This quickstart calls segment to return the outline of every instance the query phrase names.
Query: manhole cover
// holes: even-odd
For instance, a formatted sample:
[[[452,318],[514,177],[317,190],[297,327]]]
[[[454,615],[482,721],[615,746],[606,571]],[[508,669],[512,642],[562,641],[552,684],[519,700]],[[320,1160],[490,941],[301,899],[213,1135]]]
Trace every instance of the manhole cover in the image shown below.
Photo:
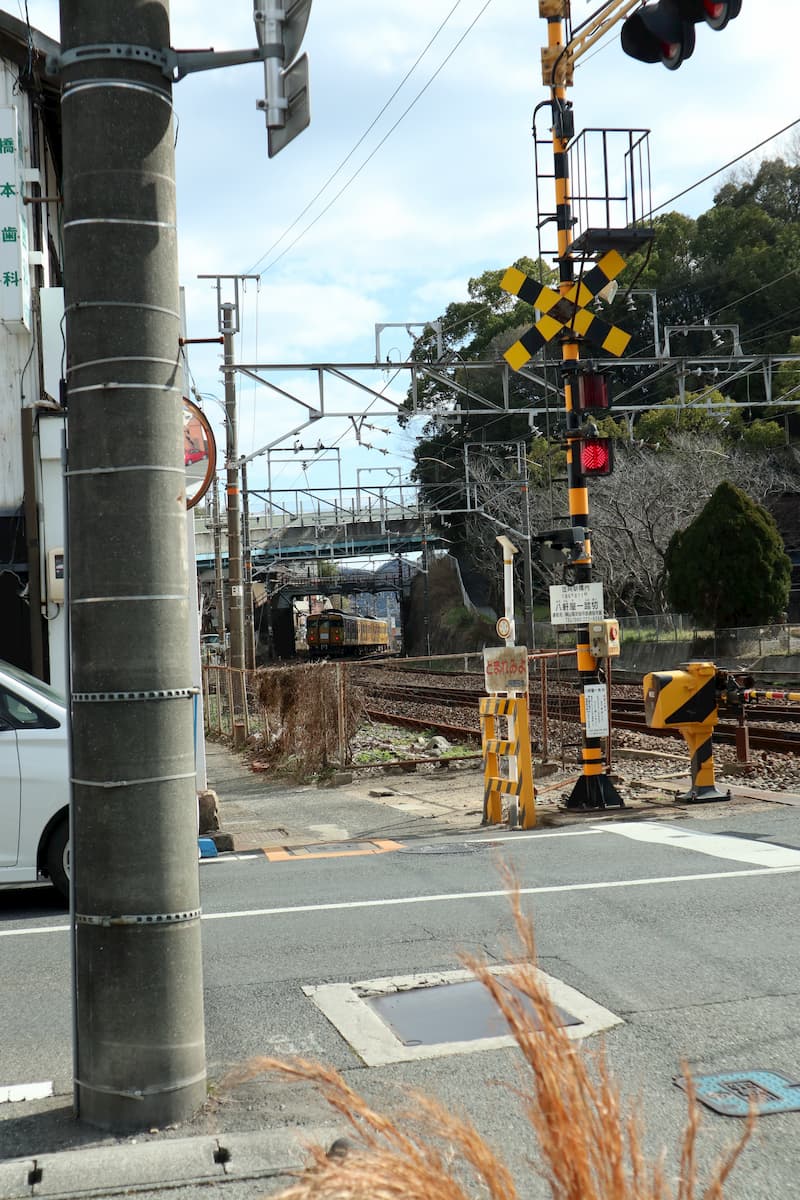
[[[800,1110],[800,1084],[777,1072],[766,1070],[749,1070],[698,1076],[693,1081],[697,1091],[697,1098],[708,1107],[723,1115],[742,1117],[748,1117],[752,1103],[757,1114],[762,1115]],[[674,1082],[685,1090],[685,1080],[678,1076]]]
[[[392,1030],[404,1046],[416,1046],[469,1041],[499,1037],[509,1033],[509,1028],[501,1011],[482,983],[471,981],[422,987],[380,996],[366,997],[366,1002]],[[541,1028],[534,1006],[527,997],[507,982],[503,986],[518,998],[529,1013],[536,1028]],[[580,1024],[579,1018],[558,1007],[559,1024],[563,1026]]]
[[[400,853],[411,854],[440,855],[461,855],[475,853],[495,843],[489,842],[479,843],[447,843],[427,844],[419,846],[405,845]]]
[[[372,848],[376,844],[369,841],[334,841],[314,844],[305,844],[301,846],[286,847],[288,853],[294,855],[329,853],[335,853],[339,854]]]
[[[302,986],[304,991],[368,1067],[481,1051],[518,1047],[500,1012],[483,986],[465,969],[365,980]],[[537,970],[537,977],[550,996],[570,1040],[588,1037],[621,1024],[620,1018],[564,982]],[[515,965],[500,965],[489,968],[494,977],[510,988]]]

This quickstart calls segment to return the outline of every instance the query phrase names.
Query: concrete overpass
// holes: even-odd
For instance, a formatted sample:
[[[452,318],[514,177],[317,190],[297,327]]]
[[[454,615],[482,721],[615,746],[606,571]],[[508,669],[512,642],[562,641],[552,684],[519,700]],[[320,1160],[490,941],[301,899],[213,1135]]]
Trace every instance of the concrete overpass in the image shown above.
[[[266,512],[251,513],[249,519],[251,555],[254,570],[272,563],[403,555],[424,550],[425,540],[431,547],[441,539],[425,527],[418,506],[384,505],[345,506],[335,505],[327,508],[320,505],[295,511],[270,509]],[[213,522],[205,510],[196,510],[195,522],[197,563],[200,568],[214,567],[214,543]],[[225,522],[221,519],[219,532],[223,565],[227,565],[227,535]]]

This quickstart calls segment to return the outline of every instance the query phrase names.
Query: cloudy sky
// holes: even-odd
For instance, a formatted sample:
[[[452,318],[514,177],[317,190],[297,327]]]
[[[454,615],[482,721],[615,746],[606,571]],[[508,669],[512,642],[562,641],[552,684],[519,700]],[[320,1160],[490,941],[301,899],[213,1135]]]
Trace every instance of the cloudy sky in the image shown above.
[[[531,132],[532,109],[548,97],[541,78],[540,51],[547,34],[535,0],[314,0],[303,48],[311,61],[312,125],[274,159],[267,159],[264,118],[255,108],[264,86],[261,67],[245,66],[191,76],[175,86],[181,282],[186,290],[190,337],[211,336],[217,332],[216,292],[199,274],[259,273],[261,282],[246,284],[236,355],[240,362],[278,363],[367,362],[375,359],[375,324],[433,320],[451,300],[464,299],[468,278],[536,252],[536,209]],[[579,61],[571,90],[577,128],[650,128],[653,203],[656,208],[761,142],[744,166],[791,147],[792,133],[772,137],[800,117],[797,83],[798,0],[744,0],[742,15],[719,33],[698,25],[696,54],[676,72],[635,62],[622,54],[616,29]],[[173,47],[245,48],[255,44],[251,0],[171,0]],[[345,480],[381,482],[381,468],[410,468],[411,441],[387,418],[375,418],[376,430],[363,432],[373,449],[360,448],[348,423],[333,419],[315,423],[305,440],[340,446]],[[280,438],[304,420],[304,409],[246,380],[240,387],[240,451],[246,454]],[[271,474],[285,486],[321,486],[335,480],[306,454],[281,465],[275,454]],[[223,397],[217,348],[193,348],[190,364],[200,392]],[[693,216],[710,206],[720,175],[668,205]],[[31,24],[58,37],[57,0],[27,0]],[[381,338],[382,358],[405,359],[411,343],[404,329],[386,329]],[[281,386],[314,401],[314,382],[306,376],[268,373]],[[360,378],[401,400],[405,385],[385,369]],[[331,410],[369,403],[369,396],[331,389]],[[572,0],[573,25],[590,16],[600,4]],[[250,486],[264,486],[267,460],[263,455],[251,464]],[[24,0],[5,0],[8,10],[24,15]],[[218,405],[208,401],[209,416],[220,426]]]

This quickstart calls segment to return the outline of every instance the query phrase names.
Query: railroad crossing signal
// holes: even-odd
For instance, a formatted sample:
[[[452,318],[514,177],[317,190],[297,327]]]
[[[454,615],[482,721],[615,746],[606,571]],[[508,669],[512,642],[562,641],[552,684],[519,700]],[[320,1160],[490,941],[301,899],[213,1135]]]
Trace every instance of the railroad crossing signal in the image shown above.
[[[534,354],[560,332],[568,332],[584,338],[594,346],[618,357],[623,354],[632,336],[617,326],[610,326],[585,307],[625,267],[625,261],[615,249],[606,253],[579,282],[562,295],[530,278],[514,266],[507,270],[500,285],[503,290],[530,304],[544,315],[516,342],[503,355],[514,370],[519,370],[532,358]]]
[[[609,476],[612,472],[614,464],[613,438],[595,436],[585,438],[579,443],[580,469],[581,475],[585,477]]]
[[[740,15],[742,0],[654,0],[639,9],[625,20],[621,33],[621,43],[624,53],[647,64],[660,62],[670,70],[675,70],[694,53],[695,45],[695,25],[703,21],[715,30],[721,30],[733,19]]]

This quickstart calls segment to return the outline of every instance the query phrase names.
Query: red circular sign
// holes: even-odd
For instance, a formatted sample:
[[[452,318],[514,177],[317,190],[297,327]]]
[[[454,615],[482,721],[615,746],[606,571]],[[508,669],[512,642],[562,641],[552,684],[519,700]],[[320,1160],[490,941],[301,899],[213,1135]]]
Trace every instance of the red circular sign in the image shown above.
[[[207,492],[216,471],[216,445],[213,432],[206,416],[194,402],[184,396],[183,401],[184,423],[183,427],[186,482],[187,509],[193,508]]]

